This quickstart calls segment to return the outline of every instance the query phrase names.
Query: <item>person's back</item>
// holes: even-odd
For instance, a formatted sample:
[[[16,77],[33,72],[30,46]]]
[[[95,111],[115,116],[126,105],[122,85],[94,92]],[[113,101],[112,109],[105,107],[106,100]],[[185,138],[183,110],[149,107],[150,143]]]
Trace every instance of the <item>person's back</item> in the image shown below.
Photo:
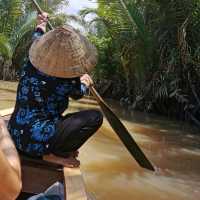
[[[22,185],[21,178],[21,170],[19,158],[17,152],[13,143],[11,139],[8,131],[5,124],[4,120],[0,116],[0,199],[5,200],[12,200],[16,199],[19,194],[21,190]]]
[[[79,148],[96,132],[103,122],[103,117],[100,111],[91,109],[68,114],[64,116],[61,114],[68,108],[69,98],[78,99],[84,96],[89,88],[94,83],[88,74],[83,74],[84,65],[91,66],[93,63],[93,56],[89,55],[90,50],[86,41],[81,39],[80,35],[70,26],[63,26],[45,34],[48,13],[44,13],[38,16],[38,23],[35,31],[33,34],[33,43],[29,52],[29,58],[22,70],[17,92],[17,97],[14,111],[8,125],[8,129],[15,143],[17,149],[22,153],[35,158],[42,158],[46,160],[56,162],[68,167],[78,167],[81,161],[77,160]],[[64,51],[59,51],[63,56],[58,56],[58,47]],[[49,62],[50,58],[54,62]],[[79,73],[79,68],[82,69]],[[63,69],[62,65],[65,65]]]
[[[23,152],[30,156],[34,157],[38,157],[48,153],[51,142],[55,139],[54,134],[56,127],[56,121],[61,120],[62,114],[68,106],[68,96],[75,96],[76,90],[79,97],[83,96],[79,91],[81,86],[79,78],[68,79],[58,78],[46,75],[38,70],[28,61],[21,73],[21,77],[19,83],[17,93],[17,98],[15,108],[8,125],[8,128],[10,132],[18,150]]]

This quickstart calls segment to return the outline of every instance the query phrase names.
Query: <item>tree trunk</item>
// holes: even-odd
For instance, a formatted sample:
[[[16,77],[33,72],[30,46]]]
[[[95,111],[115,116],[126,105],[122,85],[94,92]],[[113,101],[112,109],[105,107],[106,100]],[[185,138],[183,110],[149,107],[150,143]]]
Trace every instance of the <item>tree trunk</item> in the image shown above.
[[[12,78],[12,74],[10,69],[11,65],[11,62],[9,61],[5,61],[2,66],[2,78],[4,81],[9,80],[13,79]]]

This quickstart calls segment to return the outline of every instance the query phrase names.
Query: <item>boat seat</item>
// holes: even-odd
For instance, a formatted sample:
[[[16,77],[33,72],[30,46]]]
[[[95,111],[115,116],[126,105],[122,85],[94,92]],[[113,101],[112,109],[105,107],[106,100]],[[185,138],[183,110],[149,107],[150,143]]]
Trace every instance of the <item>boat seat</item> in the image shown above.
[[[88,197],[85,188],[85,186],[81,172],[79,168],[69,168],[50,162],[39,159],[32,158],[24,155],[20,155],[22,170],[22,192],[26,193],[35,194],[41,193],[45,191],[45,190],[56,182],[59,181],[63,183],[64,184],[65,192],[65,200],[88,200],[92,197]]]
[[[69,168],[50,162],[39,159],[32,158],[24,155],[20,155],[22,170],[22,192],[26,193],[35,194],[41,193],[45,191],[45,190],[56,182],[59,181],[63,183],[64,184],[65,192],[65,200],[86,200],[93,199],[87,195],[83,178],[81,172],[79,168]]]
[[[21,162],[22,168],[22,192],[34,194],[42,193],[43,192],[49,187],[53,184],[58,181],[63,182],[64,178],[63,171],[63,167],[59,165],[52,163],[39,159],[35,159],[22,155],[20,155]]]

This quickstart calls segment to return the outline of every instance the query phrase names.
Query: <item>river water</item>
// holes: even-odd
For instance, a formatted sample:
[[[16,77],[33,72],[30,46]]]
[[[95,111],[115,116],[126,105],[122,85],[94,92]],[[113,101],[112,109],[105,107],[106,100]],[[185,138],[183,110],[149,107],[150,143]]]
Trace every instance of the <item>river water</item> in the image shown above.
[[[188,125],[156,116],[139,113],[130,111],[113,102],[109,102],[113,109],[118,115],[139,145],[157,169],[156,173],[140,168],[136,162],[129,154],[117,137],[105,119],[101,129],[81,148],[80,153],[81,167],[88,191],[96,200],[196,200],[200,199],[200,137],[198,132],[194,130]],[[90,99],[84,99],[78,102],[71,102],[70,112],[91,108],[98,108],[96,102]],[[0,91],[0,103],[4,108],[13,107],[15,94],[7,91]]]
[[[129,154],[115,135],[106,120],[100,130],[82,147],[80,155],[82,169],[88,190],[98,200],[195,200],[200,199],[200,136],[190,126],[163,118],[156,116],[133,112],[123,108],[114,102],[109,102],[113,109],[118,115],[147,156],[150,159],[157,169],[156,173],[140,168],[133,158]],[[96,107],[95,102],[90,100],[71,104],[77,109]]]

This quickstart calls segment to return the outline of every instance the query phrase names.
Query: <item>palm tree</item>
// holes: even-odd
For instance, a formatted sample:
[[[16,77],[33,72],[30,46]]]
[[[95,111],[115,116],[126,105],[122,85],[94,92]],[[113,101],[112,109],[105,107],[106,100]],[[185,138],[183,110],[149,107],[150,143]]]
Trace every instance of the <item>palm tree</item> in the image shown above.
[[[140,109],[154,111],[164,114],[172,113],[176,112],[177,115],[181,112],[197,123],[197,116],[200,111],[200,94],[198,89],[200,86],[200,70],[199,66],[200,58],[199,54],[200,44],[200,40],[198,36],[200,25],[200,4],[199,0],[173,0],[169,1],[165,0],[146,0],[142,1],[138,0],[98,0],[98,9],[87,9],[80,11],[83,17],[89,13],[93,13],[97,16],[90,23],[96,26],[97,33],[95,33],[97,44],[103,39],[111,38],[112,46],[117,46],[117,52],[112,52],[113,48],[110,48],[113,56],[117,53],[118,57],[121,58],[121,64],[123,71],[126,75],[127,89],[128,96],[133,96],[137,101],[132,105],[137,106],[141,105]],[[105,69],[110,67],[110,62],[101,64]],[[107,31],[102,32],[102,23]],[[174,110],[174,106],[180,109]]]
[[[9,64],[5,66],[3,64],[12,59],[15,53],[16,48],[23,37],[26,33],[32,29],[33,29],[34,21],[34,16],[32,13],[28,15],[24,13],[23,1],[17,0],[10,0],[12,1],[4,0],[0,0],[0,54],[2,58],[0,62],[4,62],[1,65],[2,69],[1,72],[5,71],[6,70],[8,74],[9,70],[10,64]],[[3,77],[4,76],[8,76],[4,73]]]
[[[99,23],[102,23],[106,29],[114,44],[117,45],[118,53],[120,59],[121,65],[125,74],[128,95],[131,96],[131,93],[133,93],[135,81],[140,82],[142,88],[144,77],[145,72],[149,67],[151,58],[152,48],[152,38],[145,25],[144,12],[138,8],[136,1],[112,0],[113,1],[102,0],[98,0],[98,9],[85,9],[80,12],[80,16],[84,17],[92,13],[96,16],[90,23],[91,24],[97,23],[97,30],[99,27]]]
[[[20,0],[0,0],[0,54],[2,58],[0,62],[6,63],[16,58],[17,57],[16,53],[20,53],[23,48],[20,49],[19,46],[20,45],[28,47],[28,44],[23,44],[31,39],[24,40],[25,36],[29,33],[33,31],[35,23],[36,15],[34,7],[30,1]],[[69,1],[59,0],[54,1],[40,1],[42,7],[49,12],[52,13],[52,16],[57,24],[61,23],[67,19],[61,14],[54,14],[53,11],[56,12],[56,10],[61,3],[66,3]],[[7,72],[11,71],[9,70],[10,64],[4,67],[4,64],[1,64],[2,69],[1,72],[6,70]]]

